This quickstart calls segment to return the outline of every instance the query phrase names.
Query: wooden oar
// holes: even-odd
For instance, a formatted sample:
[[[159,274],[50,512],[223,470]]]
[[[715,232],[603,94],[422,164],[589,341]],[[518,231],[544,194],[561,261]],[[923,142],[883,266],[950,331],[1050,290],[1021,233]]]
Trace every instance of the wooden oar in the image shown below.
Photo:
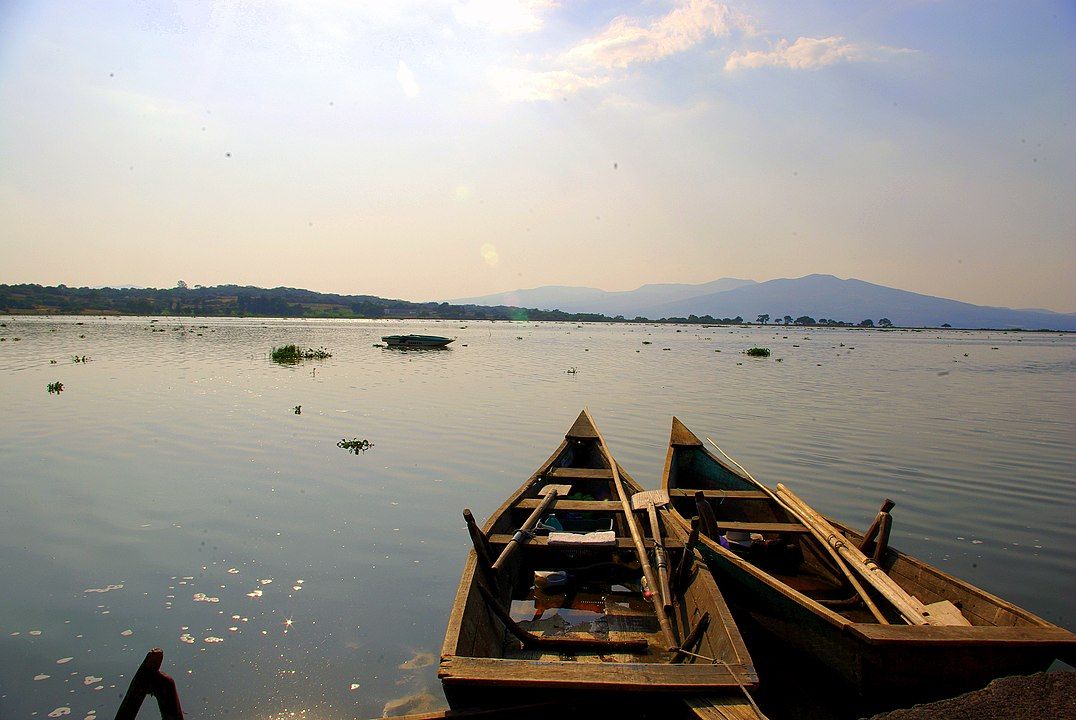
[[[646,509],[654,542],[655,562],[659,579],[662,603],[667,613],[673,610],[672,596],[670,588],[667,552],[662,539],[661,530],[657,514],[657,507],[667,506],[669,502],[669,494],[663,490],[637,492],[631,498],[632,506],[634,510]]]
[[[821,545],[828,553],[838,569],[852,587],[878,623],[884,625],[890,624],[887,619],[843,561],[841,557],[835,550],[802,516],[799,512],[766,486],[759,482],[739,463],[725,452],[711,439],[707,436],[706,440],[742,472],[744,477],[748,479],[769,496],[774,502],[798,520],[814,535]]]
[[[679,646],[667,615],[656,591],[659,587],[649,561],[644,542],[628,497],[619,474],[617,464],[588,410],[584,408],[584,412],[594,429],[601,449],[610,467],[615,485],[643,573],[650,590],[650,598],[666,641],[666,649],[671,652],[677,650]]]
[[[828,521],[782,484],[778,483],[776,492],[789,506],[795,509],[797,513],[813,532],[845,559],[850,567],[892,604],[895,609],[912,625],[921,625],[945,624],[935,621],[930,612],[920,601],[910,595],[894,581],[878,566],[844,538]]]
[[[539,494],[545,496],[539,506],[533,510],[524,523],[516,532],[494,562],[492,568],[495,572],[499,572],[522,542],[528,537],[527,533],[533,530],[543,515],[556,501],[559,496],[559,489],[564,486],[550,485],[542,488]]]

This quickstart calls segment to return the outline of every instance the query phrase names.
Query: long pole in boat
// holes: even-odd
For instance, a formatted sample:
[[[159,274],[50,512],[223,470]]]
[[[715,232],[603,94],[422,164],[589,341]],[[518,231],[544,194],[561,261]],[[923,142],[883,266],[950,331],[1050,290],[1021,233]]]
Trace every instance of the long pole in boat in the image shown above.
[[[654,608],[669,651],[674,651],[679,648],[676,638],[659,596],[659,585],[649,561],[642,535],[636,521],[632,507],[619,474],[617,464],[588,410],[584,408],[584,412],[594,429],[602,451],[611,469],[613,479],[643,572],[650,591],[650,600]]]

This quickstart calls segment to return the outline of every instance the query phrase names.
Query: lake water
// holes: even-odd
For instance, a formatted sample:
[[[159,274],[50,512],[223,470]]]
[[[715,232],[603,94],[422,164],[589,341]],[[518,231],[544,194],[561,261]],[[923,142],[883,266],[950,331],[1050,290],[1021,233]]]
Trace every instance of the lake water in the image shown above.
[[[469,545],[460,512],[469,506],[481,521],[549,455],[581,408],[588,404],[619,462],[646,488],[657,488],[673,413],[701,436],[710,436],[765,483],[784,482],[825,513],[864,528],[885,496],[897,501],[892,544],[1071,629],[1076,571],[1076,335],[1026,333],[508,323],[9,317],[0,329],[0,566],[0,718],[44,717],[65,707],[72,718],[111,717],[146,650],[160,646],[190,718],[359,718],[380,716],[384,708],[415,711],[443,704],[435,668],[448,612]],[[382,334],[428,332],[459,337],[447,352],[400,352],[374,347]],[[288,367],[269,361],[270,347],[291,342],[330,349],[332,358]],[[374,447],[356,455],[336,446],[341,439],[367,439]],[[772,359],[751,359],[741,353],[755,344],[773,349]],[[64,383],[60,394],[45,392],[54,380]]]

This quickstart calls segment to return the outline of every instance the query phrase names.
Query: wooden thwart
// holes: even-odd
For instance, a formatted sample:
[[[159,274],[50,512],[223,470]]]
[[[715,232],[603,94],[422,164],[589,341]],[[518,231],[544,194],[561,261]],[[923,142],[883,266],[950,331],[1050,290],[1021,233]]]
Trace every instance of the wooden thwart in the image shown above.
[[[695,489],[683,488],[673,488],[668,491],[669,497],[694,497],[701,492],[705,498],[719,500],[727,498],[732,499],[746,499],[769,500],[770,496],[764,492],[752,490]]]
[[[759,681],[755,672],[742,664],[734,663],[718,665],[702,664],[635,663],[565,663],[553,661],[522,661],[508,659],[453,656],[442,660],[439,675],[446,686],[456,682],[480,681],[491,686],[518,686],[524,684],[553,688],[592,689],[614,688],[620,691],[664,692],[703,691],[720,687],[737,688],[740,684],[753,685]]]
[[[546,474],[546,477],[569,480],[590,480],[599,479],[610,480],[614,477],[611,469],[601,468],[574,468],[558,467],[550,469]]]
[[[574,545],[568,546],[554,544],[550,545],[548,537],[542,536],[536,536],[526,540],[526,545],[530,548],[535,548],[579,551],[588,549],[588,545]],[[629,537],[619,536],[615,546],[605,545],[598,545],[593,547],[606,550],[610,547],[616,547],[620,549],[631,549],[635,547],[633,539]],[[507,534],[491,534],[488,538],[491,545],[505,545],[516,536]],[[682,543],[672,538],[666,538],[664,542],[666,549],[678,549],[683,547]],[[643,544],[648,548],[653,547],[653,540],[645,539]]]
[[[557,503],[557,511],[622,512],[621,504],[617,501],[589,500],[577,500],[559,499]],[[543,500],[528,498],[516,502],[515,509],[532,509],[538,507]]]

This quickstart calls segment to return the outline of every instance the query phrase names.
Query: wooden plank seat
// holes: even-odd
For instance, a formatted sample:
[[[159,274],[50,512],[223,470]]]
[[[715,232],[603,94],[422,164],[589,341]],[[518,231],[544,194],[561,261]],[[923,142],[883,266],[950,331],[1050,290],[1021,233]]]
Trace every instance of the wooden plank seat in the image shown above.
[[[677,488],[673,488],[668,491],[671,498],[684,497],[693,498],[698,492],[702,492],[705,499],[722,499],[727,498],[761,500],[769,500],[770,496],[766,493],[762,491],[742,490],[721,490],[719,489],[701,490]]]
[[[741,685],[754,685],[757,681],[757,676],[752,667],[739,664],[712,665],[708,663],[693,665],[654,663],[572,663],[566,667],[566,663],[550,662],[524,662],[508,659],[453,656],[442,658],[438,675],[444,684],[480,680],[492,686],[502,685],[535,684],[546,687],[563,687],[575,689],[600,689],[605,686],[621,691],[687,691],[726,686],[734,689]]]
[[[562,499],[558,498],[551,512],[572,511],[622,512],[623,508],[619,501],[583,500],[574,500]],[[541,498],[519,500],[513,509],[535,509],[543,502]]]
[[[549,545],[548,538],[544,536],[536,536],[524,542],[527,547],[551,547],[556,549],[579,550],[588,548],[584,545]],[[493,534],[488,537],[488,542],[494,545],[506,545],[514,536],[510,534]],[[682,542],[670,537],[665,537],[662,544],[668,549],[677,549],[685,547]],[[618,549],[633,549],[634,545],[631,537],[617,537],[617,545]],[[643,540],[647,548],[653,548],[653,541],[648,538]],[[593,546],[599,548],[608,548],[612,546]]]
[[[561,480],[591,480],[595,479],[608,480],[612,480],[613,475],[611,470],[607,468],[573,468],[557,467],[549,470],[543,477]]]
[[[809,533],[808,529],[804,526],[798,523],[747,522],[719,520],[717,521],[720,530],[727,531],[739,531],[765,533]]]

